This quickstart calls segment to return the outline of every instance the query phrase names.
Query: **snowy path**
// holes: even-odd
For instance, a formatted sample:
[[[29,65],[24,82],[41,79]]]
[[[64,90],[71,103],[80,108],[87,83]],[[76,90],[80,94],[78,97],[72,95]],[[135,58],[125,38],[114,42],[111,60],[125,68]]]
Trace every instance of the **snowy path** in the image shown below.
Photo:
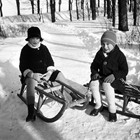
[[[118,121],[115,123],[111,123],[107,121],[108,112],[104,112],[97,117],[93,117],[88,115],[91,109],[91,105],[85,110],[81,111],[79,110],[67,109],[63,115],[59,120],[54,123],[49,124],[42,121],[38,119],[33,123],[26,123],[25,120],[27,114],[26,105],[15,95],[19,92],[20,86],[20,82],[18,76],[20,74],[18,68],[18,62],[20,51],[23,46],[26,42],[23,40],[26,38],[8,38],[10,39],[1,40],[0,45],[0,95],[0,140],[104,140],[138,140],[140,137],[139,135],[140,131],[140,124],[139,120],[128,118],[118,115]],[[43,30],[44,44],[46,44],[51,52],[55,61],[56,67],[62,71],[68,79],[74,80],[74,81],[82,84],[89,81],[89,69],[90,63],[92,59],[89,57],[87,49],[84,48],[83,43],[73,32],[65,32],[60,28],[54,26],[53,28],[49,27],[46,27],[46,25],[40,25],[41,30]]]

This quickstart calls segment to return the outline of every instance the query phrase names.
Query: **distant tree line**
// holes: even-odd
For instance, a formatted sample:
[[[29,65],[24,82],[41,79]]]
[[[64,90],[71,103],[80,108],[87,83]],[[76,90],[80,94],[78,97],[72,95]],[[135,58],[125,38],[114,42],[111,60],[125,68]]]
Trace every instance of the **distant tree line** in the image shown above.
[[[140,13],[140,0],[104,0],[104,5],[103,10],[104,14],[107,18],[112,20],[112,26],[115,26],[116,22],[116,18],[118,18],[118,29],[122,31],[128,31],[128,12],[132,12],[133,14],[133,24],[135,27],[138,23],[138,17]],[[68,2],[68,8],[70,19],[71,22],[72,20],[72,16],[73,6],[74,6],[73,2],[75,2],[77,20],[79,19],[81,14],[82,14],[83,20],[85,20],[85,11],[88,13],[87,16],[90,21],[90,19],[95,20],[99,14],[100,2],[100,0],[67,0]],[[56,0],[46,0],[46,10],[48,13],[50,8],[51,18],[52,22],[54,22],[56,21],[55,17],[56,7]],[[31,4],[32,14],[36,13],[35,12],[35,3],[36,1],[36,5],[37,9],[36,8],[37,14],[41,14],[40,5],[40,0],[29,0]],[[17,10],[17,15],[21,15],[20,12],[20,0],[16,0]],[[67,1],[65,0],[58,0],[58,11],[61,12],[61,5],[63,1]],[[2,0],[0,0],[0,16],[3,17],[2,6]],[[117,17],[116,14],[116,9],[118,9],[117,13]]]

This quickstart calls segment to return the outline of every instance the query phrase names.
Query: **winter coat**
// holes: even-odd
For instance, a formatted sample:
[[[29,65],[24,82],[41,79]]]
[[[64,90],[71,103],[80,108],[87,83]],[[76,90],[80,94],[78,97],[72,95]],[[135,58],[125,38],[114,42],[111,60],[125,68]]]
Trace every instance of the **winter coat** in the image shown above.
[[[97,52],[93,61],[90,68],[91,68],[91,78],[94,74],[99,73],[100,76],[105,78],[106,77],[110,75],[111,74],[113,74],[114,75],[116,80],[122,78],[125,80],[126,78],[127,73],[128,75],[128,66],[127,61],[125,56],[122,52],[116,44],[115,49],[111,51],[107,56],[108,57],[105,57],[103,52],[102,48]]]
[[[28,69],[32,70],[35,73],[39,73],[43,74],[47,72],[47,67],[50,66],[54,66],[54,62],[50,53],[48,49],[45,45],[41,44],[39,48],[35,49],[28,46],[30,45],[27,44],[22,48],[20,56],[20,61],[19,68],[23,76],[23,72]]]

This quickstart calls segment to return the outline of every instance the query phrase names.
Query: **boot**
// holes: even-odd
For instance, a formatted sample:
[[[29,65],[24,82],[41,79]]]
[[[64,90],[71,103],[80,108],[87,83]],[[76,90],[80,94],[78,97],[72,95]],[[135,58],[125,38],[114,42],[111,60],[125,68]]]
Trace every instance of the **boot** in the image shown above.
[[[116,113],[113,113],[109,112],[109,121],[112,122],[116,122],[117,121],[117,117]]]
[[[36,117],[34,108],[34,104],[30,104],[26,107],[28,107],[28,116],[26,118],[26,122],[33,121],[35,121]]]
[[[101,107],[97,109],[94,108],[90,113],[91,116],[97,116],[99,112],[102,112],[103,110],[103,105],[101,105]]]

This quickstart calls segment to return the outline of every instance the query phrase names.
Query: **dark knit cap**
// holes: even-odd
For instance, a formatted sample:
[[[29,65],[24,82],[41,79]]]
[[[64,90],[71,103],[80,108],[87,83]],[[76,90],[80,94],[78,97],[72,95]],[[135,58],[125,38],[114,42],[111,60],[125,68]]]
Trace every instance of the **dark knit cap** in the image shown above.
[[[105,32],[104,32],[101,38],[101,43],[106,42],[107,42],[113,45],[114,47],[116,44],[116,36],[115,32],[109,30]]]
[[[35,37],[39,37],[41,42],[42,40],[43,42],[43,40],[41,36],[41,32],[39,28],[37,27],[30,27],[27,32],[28,36],[25,40],[27,41],[31,38]]]

